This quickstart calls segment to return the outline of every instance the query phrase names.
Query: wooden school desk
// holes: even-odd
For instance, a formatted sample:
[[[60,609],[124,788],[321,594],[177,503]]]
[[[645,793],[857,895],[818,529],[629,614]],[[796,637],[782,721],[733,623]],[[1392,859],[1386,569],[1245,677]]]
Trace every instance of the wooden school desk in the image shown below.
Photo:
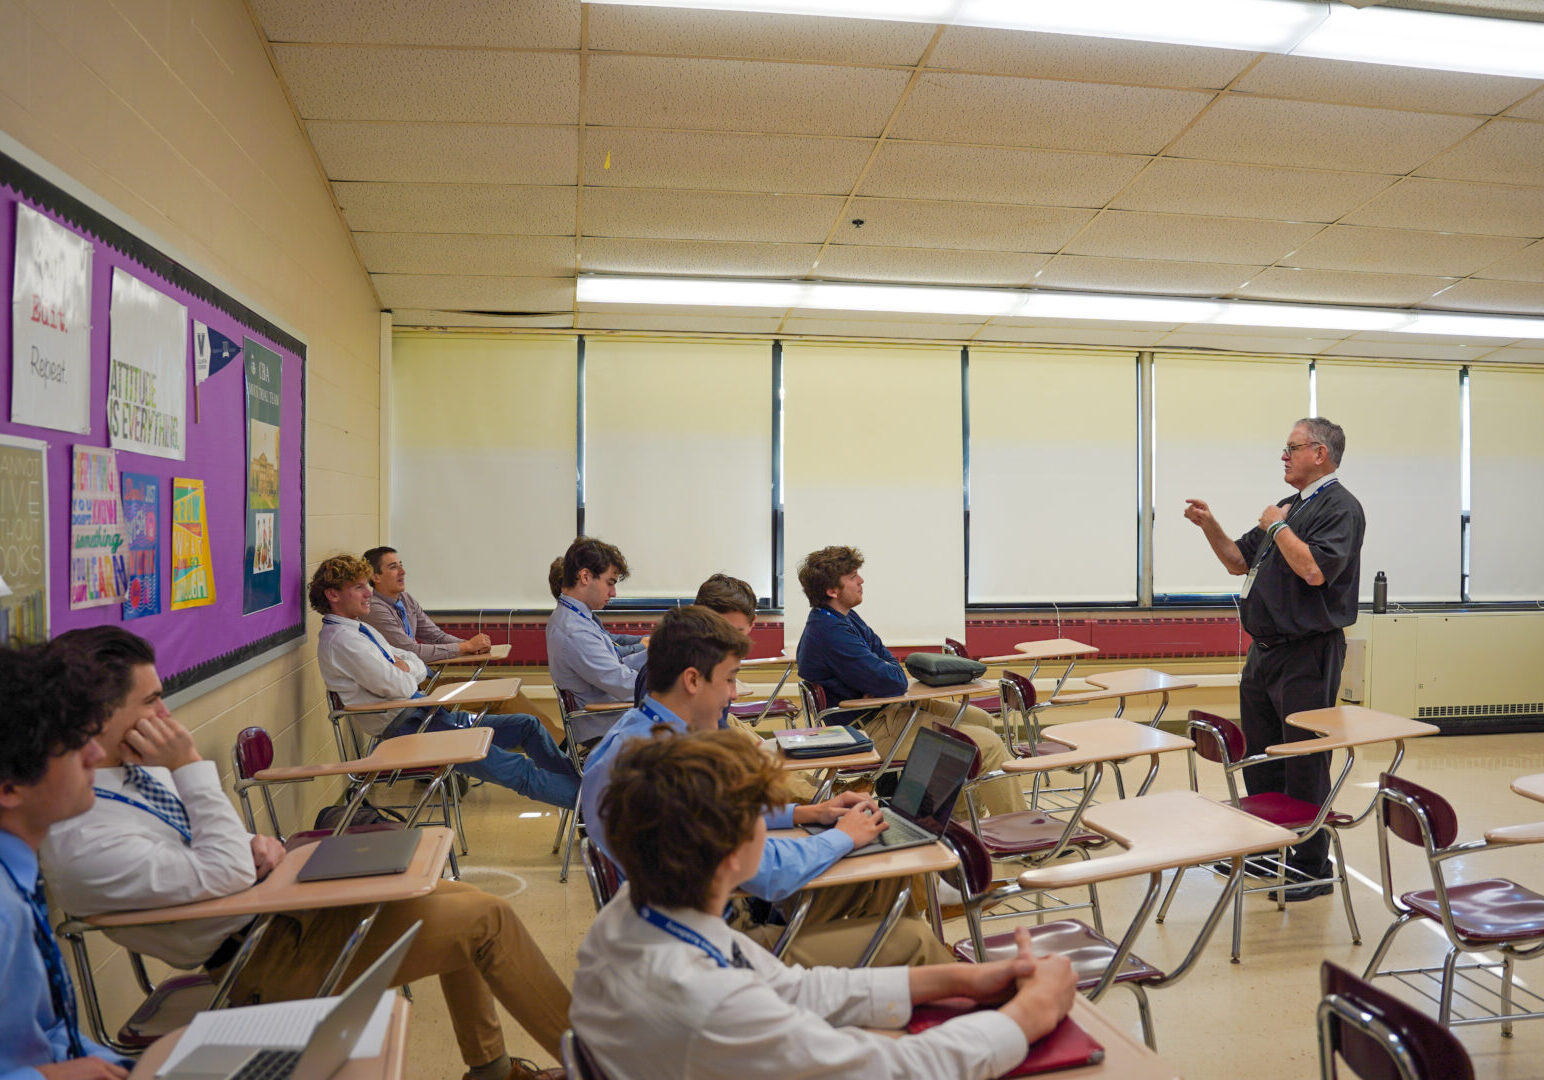
[[[391,901],[417,898],[432,892],[440,879],[454,839],[451,829],[435,826],[413,830],[420,841],[405,873],[299,883],[295,877],[318,846],[312,843],[287,852],[282,861],[266,878],[245,890],[222,897],[162,908],[104,914],[69,922],[62,930],[78,924],[80,929],[172,923],[205,918],[224,918],[251,915],[258,916],[220,981],[209,1008],[222,1007],[232,987],[276,915],[287,912],[356,905],[368,905],[356,929],[319,988],[316,996],[331,995],[361,944],[381,905]]]
[[[1028,678],[1034,679],[1042,662],[1051,659],[1066,659],[1068,663],[1049,696],[1054,697],[1061,692],[1078,659],[1099,654],[1099,648],[1071,639],[1058,638],[1015,643],[1016,656],[1012,659],[1019,661],[1033,661],[1033,666]]]
[[[1333,781],[1330,794],[1321,809],[1320,821],[1325,815],[1354,767],[1357,747],[1393,741],[1395,745],[1394,757],[1385,772],[1396,773],[1405,753],[1404,740],[1436,734],[1439,730],[1435,725],[1354,705],[1348,705],[1292,713],[1285,718],[1287,724],[1317,733],[1318,737],[1268,746],[1264,752],[1272,757],[1289,757],[1345,749],[1346,758],[1340,773]],[[1367,805],[1344,829],[1360,824],[1371,812],[1376,803],[1376,791]]]
[[[411,1006],[407,999],[397,994],[380,1053],[377,1057],[347,1061],[333,1076],[331,1080],[401,1080],[404,1074],[406,1051],[406,1033]],[[129,1080],[154,1080],[157,1071],[173,1050],[186,1029],[181,1027],[160,1038],[144,1052],[129,1075]]]
[[[763,744],[775,757],[781,769],[788,772],[807,771],[817,771],[822,774],[812,782],[816,790],[812,802],[820,802],[830,797],[830,792],[840,771],[846,769],[868,769],[880,764],[881,756],[872,749],[860,752],[816,758],[791,758],[784,755],[774,739],[767,739]]]
[[[994,685],[980,679],[957,685],[938,687],[926,685],[912,678],[903,693],[892,696],[852,699],[839,702],[840,710],[866,710],[882,708],[891,704],[911,703],[911,711],[902,729],[874,775],[882,773],[889,768],[898,750],[902,746],[913,729],[920,713],[924,701],[960,698],[959,708],[949,726],[957,726],[971,696],[993,692]]]
[[[1122,717],[1128,698],[1162,695],[1156,713],[1146,722],[1155,727],[1168,705],[1170,692],[1194,688],[1199,684],[1147,668],[1137,668],[1110,672],[1102,672],[1086,676],[1085,681],[1097,688],[1093,690],[1054,695],[1048,703],[1053,706],[1067,706],[1107,700],[1119,700],[1114,717]]]
[[[781,675],[774,687],[766,696],[758,715],[753,718],[745,716],[739,718],[754,726],[764,720],[778,699],[781,692],[792,672],[795,664],[795,659],[785,654],[777,657],[746,658],[740,662],[740,671],[774,668],[781,665],[783,669]],[[753,690],[756,694],[761,691]]]
[[[426,661],[426,666],[432,670],[429,683],[423,688],[427,691],[433,690],[450,667],[471,666],[475,669],[463,681],[476,681],[490,662],[501,661],[507,658],[512,648],[508,643],[492,645],[486,652],[454,656],[432,661]]]
[[[782,957],[802,927],[817,891],[825,888],[900,877],[909,878],[919,875],[931,875],[958,866],[958,858],[952,850],[939,841],[897,851],[854,857],[844,857],[808,883],[799,892],[796,907],[781,936],[771,950],[775,956]],[[911,886],[908,880],[876,930],[855,967],[868,967],[901,916],[910,900]],[[801,828],[774,830],[768,835],[786,839],[798,839],[808,836]],[[929,876],[929,892],[934,879]]]
[[[1487,842],[1498,844],[1527,844],[1544,842],[1544,821],[1499,827],[1488,830],[1484,835]],[[1544,802],[1544,772],[1521,777],[1513,781],[1510,788],[1513,792],[1535,801]]]

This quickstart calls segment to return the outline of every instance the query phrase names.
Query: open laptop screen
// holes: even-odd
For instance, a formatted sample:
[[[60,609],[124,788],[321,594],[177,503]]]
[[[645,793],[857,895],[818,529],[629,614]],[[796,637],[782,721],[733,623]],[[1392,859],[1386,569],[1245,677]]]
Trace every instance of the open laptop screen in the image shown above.
[[[928,727],[923,727],[918,732],[889,805],[922,827],[939,835],[943,833],[969,772],[976,751],[975,747],[942,734]]]

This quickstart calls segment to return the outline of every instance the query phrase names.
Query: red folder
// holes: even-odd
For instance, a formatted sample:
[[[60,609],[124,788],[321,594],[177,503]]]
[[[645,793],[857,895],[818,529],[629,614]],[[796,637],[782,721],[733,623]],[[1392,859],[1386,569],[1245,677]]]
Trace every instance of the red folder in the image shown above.
[[[1021,1077],[1099,1063],[1104,1059],[1104,1048],[1067,1016],[1054,1030],[1031,1045],[1025,1059],[1015,1067],[1004,1073],[1002,1077]],[[915,1006],[907,1031],[917,1034],[955,1017],[987,1007],[965,998],[950,998]]]

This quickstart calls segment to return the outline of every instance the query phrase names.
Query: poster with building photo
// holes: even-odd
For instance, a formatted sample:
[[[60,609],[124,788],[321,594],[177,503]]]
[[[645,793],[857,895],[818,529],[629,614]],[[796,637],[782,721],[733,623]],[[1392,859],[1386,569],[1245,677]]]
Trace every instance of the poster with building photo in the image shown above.
[[[251,614],[280,604],[280,554],[277,549],[280,508],[279,483],[282,362],[280,355],[249,338],[244,341],[242,352],[245,373],[247,444],[246,542],[245,546],[243,614]]]
[[[184,461],[189,348],[188,308],[115,266],[112,281],[107,408],[107,425],[111,447]]]
[[[73,448],[71,493],[70,576],[70,609],[74,610],[111,604],[119,601],[127,587],[126,551],[116,454],[112,449],[78,445]]]
[[[48,639],[48,535],[46,447],[45,442],[0,434],[0,646]]]
[[[12,300],[11,421],[16,423],[86,434],[90,427],[90,314],[93,244],[22,203],[17,203]]]

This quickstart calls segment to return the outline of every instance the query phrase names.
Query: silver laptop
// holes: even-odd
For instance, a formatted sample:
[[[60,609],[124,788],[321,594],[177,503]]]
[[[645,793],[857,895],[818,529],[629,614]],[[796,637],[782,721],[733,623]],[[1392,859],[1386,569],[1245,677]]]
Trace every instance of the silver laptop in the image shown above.
[[[940,733],[930,727],[922,727],[909,752],[895,791],[885,805],[888,827],[872,842],[849,853],[848,858],[919,846],[938,840],[943,835],[969,774],[976,752],[975,747]],[[831,826],[805,824],[804,829],[811,833],[823,832]]]
[[[389,829],[368,832],[348,833],[322,838],[296,876],[297,882],[306,882],[400,873],[405,872],[417,850],[422,834],[415,829]]]
[[[417,921],[340,996],[325,1017],[318,1023],[301,1049],[277,1049],[254,1045],[209,1044],[194,1050],[172,1070],[161,1074],[161,1080],[327,1080],[346,1062],[384,994],[388,990],[402,960],[422,923]]]

